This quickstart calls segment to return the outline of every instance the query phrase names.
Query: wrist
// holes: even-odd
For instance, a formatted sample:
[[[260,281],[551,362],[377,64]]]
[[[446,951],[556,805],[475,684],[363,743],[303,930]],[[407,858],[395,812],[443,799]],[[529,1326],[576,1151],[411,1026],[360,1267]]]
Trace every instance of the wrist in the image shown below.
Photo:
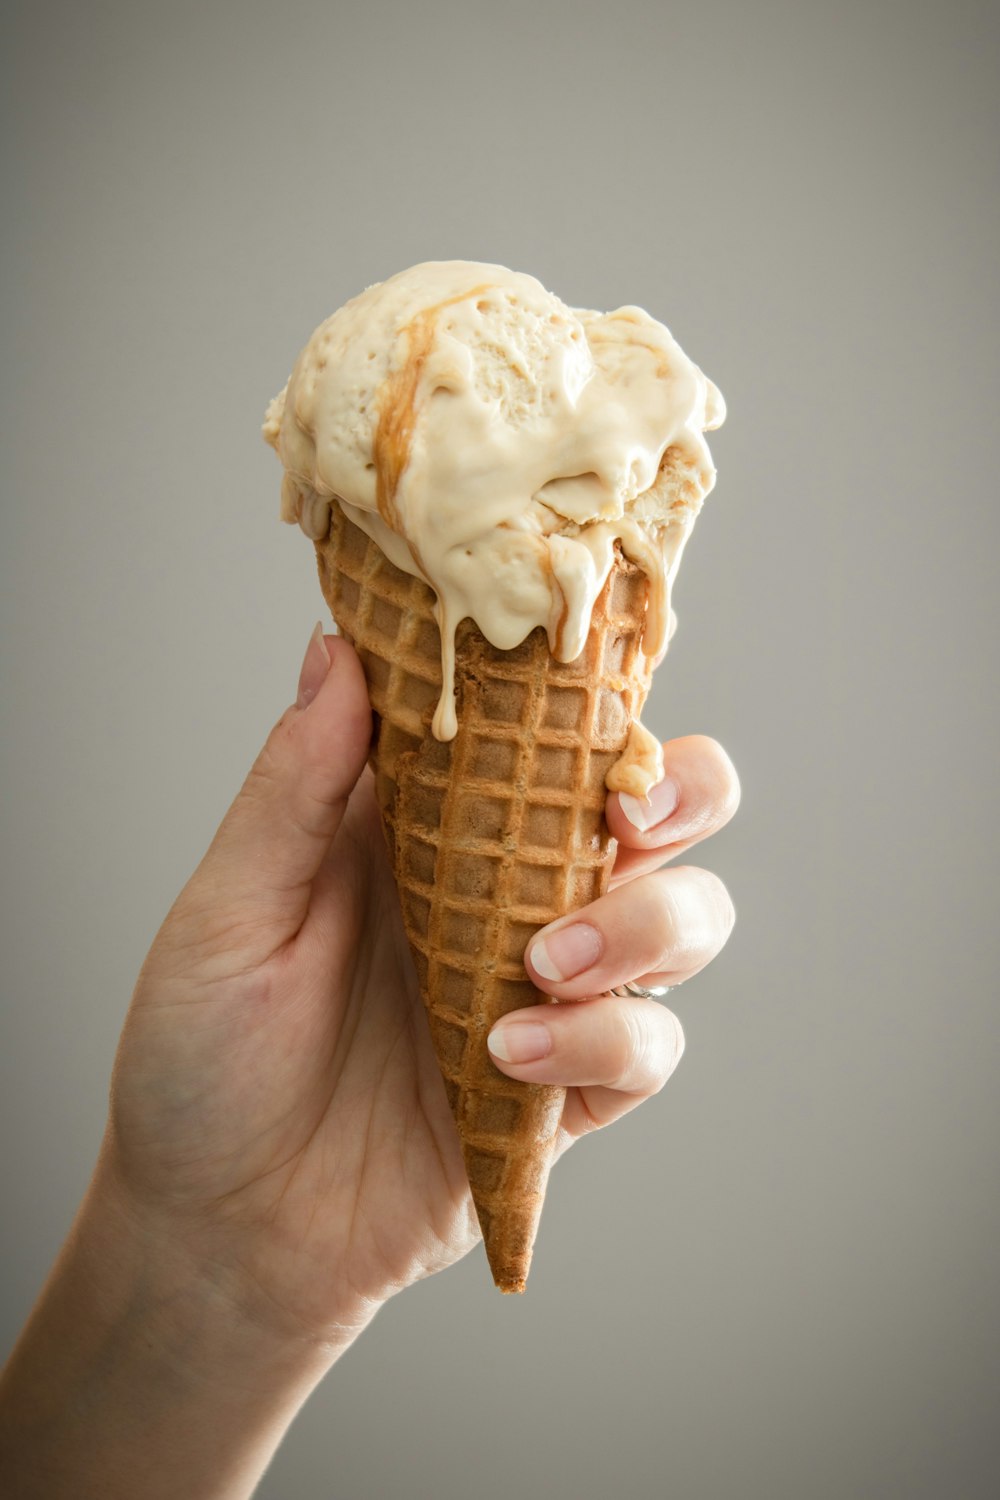
[[[102,1158],[66,1245],[0,1384],[0,1490],[8,1481],[14,1493],[55,1499],[97,1492],[113,1500],[135,1494],[233,1500],[249,1495],[291,1421],[318,1381],[371,1317],[332,1330],[322,1339],[273,1315],[266,1288],[255,1285],[251,1267],[244,1274],[207,1252],[203,1235],[188,1245],[182,1231],[165,1229],[162,1216],[139,1214]]]
[[[189,1379],[225,1380],[230,1372],[240,1385],[246,1381],[248,1363],[271,1380],[278,1374],[296,1375],[328,1368],[374,1318],[380,1304],[346,1296],[333,1316],[319,1327],[303,1324],[254,1261],[254,1243],[201,1216],[140,1200],[121,1179],[103,1152],[74,1230],[77,1252],[95,1282],[95,1294],[121,1315],[139,1316],[165,1353]]]
[[[188,1194],[170,1199],[161,1188],[155,1190],[122,1159],[112,1127],[107,1134],[81,1216],[96,1242],[106,1241],[105,1253],[130,1255],[155,1281],[158,1308],[170,1325],[185,1311],[171,1296],[177,1282],[191,1289],[211,1330],[238,1335],[242,1355],[280,1364],[321,1361],[331,1364],[370,1323],[386,1299],[372,1286],[369,1296],[353,1290],[348,1277],[339,1277],[335,1256],[326,1256],[321,1273],[310,1276],[308,1260],[290,1240],[288,1229],[258,1208],[248,1215],[232,1203],[236,1195],[191,1201]]]

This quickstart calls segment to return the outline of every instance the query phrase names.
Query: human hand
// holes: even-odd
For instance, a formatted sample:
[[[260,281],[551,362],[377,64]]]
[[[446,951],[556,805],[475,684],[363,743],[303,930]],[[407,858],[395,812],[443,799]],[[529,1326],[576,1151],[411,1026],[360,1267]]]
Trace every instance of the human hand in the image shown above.
[[[459,1259],[478,1240],[478,1232],[458,1145],[416,987],[366,762],[371,720],[360,665],[347,643],[315,634],[306,653],[298,702],[279,721],[199,868],[174,905],[143,967],[120,1045],[104,1164],[120,1196],[147,1224],[222,1265],[273,1328],[322,1340],[361,1324],[396,1290]],[[620,846],[613,886],[605,898],[542,931],[530,944],[525,964],[542,991],[580,1004],[517,1011],[495,1028],[489,1044],[497,1065],[513,1077],[568,1086],[561,1147],[597,1125],[605,1125],[663,1087],[684,1046],[677,1019],[653,1000],[610,998],[605,992],[629,979],[677,985],[717,954],[733,926],[732,904],[717,877],[694,868],[657,868],[727,822],[738,802],[737,777],[716,743],[698,736],[666,745],[667,779],[655,790],[652,808],[612,795],[606,815]]]
[[[346,642],[316,632],[308,648],[296,704],[278,722],[202,862],[170,911],[141,971],[116,1059],[109,1123],[94,1179],[66,1246],[0,1383],[0,1473],[19,1494],[53,1500],[88,1493],[246,1500],[295,1412],[323,1373],[393,1292],[461,1257],[479,1238],[474,1211],[406,942],[366,761],[372,723],[360,662]],[[723,946],[732,925],[732,904],[717,878],[693,868],[659,868],[728,821],[739,799],[735,772],[715,742],[694,736],[665,746],[666,776],[647,805],[612,795],[606,816],[619,845],[612,888],[604,898],[546,928],[529,944],[526,966],[543,991],[577,1004],[533,1007],[504,1017],[488,1041],[498,1066],[514,1077],[567,1086],[560,1151],[586,1131],[613,1120],[662,1087],[680,1057],[683,1041],[677,1020],[652,1000],[611,998],[606,992],[632,978],[675,985],[699,970]]]

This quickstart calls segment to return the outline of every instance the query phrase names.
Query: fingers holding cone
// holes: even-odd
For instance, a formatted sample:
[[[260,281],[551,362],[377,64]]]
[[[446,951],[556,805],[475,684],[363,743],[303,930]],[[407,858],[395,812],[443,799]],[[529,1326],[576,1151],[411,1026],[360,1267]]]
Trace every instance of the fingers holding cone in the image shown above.
[[[677,1017],[651,997],[613,995],[609,992],[638,977],[643,985],[672,987],[693,976],[723,949],[735,922],[734,907],[722,882],[711,873],[691,866],[652,872],[621,885],[587,907],[543,929],[529,944],[524,963],[536,986],[566,1004],[536,1006],[509,1013],[492,1030],[487,1042],[497,1069],[525,1082],[556,1084],[568,1089],[562,1124],[567,1140],[612,1122],[663,1088],[684,1053],[683,1031]]]

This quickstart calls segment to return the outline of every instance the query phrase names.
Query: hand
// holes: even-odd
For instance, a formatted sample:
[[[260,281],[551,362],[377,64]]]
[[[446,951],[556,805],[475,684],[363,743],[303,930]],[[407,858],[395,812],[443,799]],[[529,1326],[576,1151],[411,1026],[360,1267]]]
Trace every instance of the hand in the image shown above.
[[[346,642],[315,633],[305,657],[297,701],[278,722],[202,862],[171,910],[142,968],[117,1055],[108,1128],[95,1176],[71,1237],[0,1384],[0,1472],[20,1494],[55,1500],[82,1493],[237,1497],[248,1496],[296,1410],[325,1370],[392,1293],[459,1258],[479,1239],[474,1210],[405,939],[366,760],[372,723],[360,662]],[[681,1056],[678,1022],[655,1001],[591,997],[636,977],[678,984],[707,963],[727,940],[734,914],[718,879],[692,868],[658,868],[728,821],[739,799],[735,772],[715,742],[695,737],[665,746],[666,778],[647,805],[612,795],[606,816],[620,847],[610,894],[534,937],[525,961],[542,990],[574,1005],[536,1007],[506,1016],[489,1038],[494,1058],[509,1075],[568,1086],[560,1148],[657,1092]]]
[[[258,1313],[279,1328],[323,1338],[362,1321],[394,1291],[455,1261],[477,1241],[478,1232],[454,1128],[423,1017],[367,770],[370,717],[360,664],[346,642],[313,636],[298,700],[276,726],[203,862],[168,916],[142,971],[120,1045],[107,1160],[134,1212],[218,1262],[254,1290]],[[613,795],[607,817],[620,845],[615,887],[604,899],[541,932],[528,949],[527,966],[543,991],[581,1004],[516,1012],[495,1029],[489,1046],[499,1066],[514,1077],[569,1085],[561,1145],[625,1112],[662,1087],[682,1053],[682,1033],[671,1013],[651,999],[588,999],[637,976],[673,985],[695,974],[723,945],[733,924],[732,904],[717,877],[696,869],[656,869],[728,820],[738,801],[736,774],[719,746],[693,737],[666,746],[667,779],[656,790],[652,807]]]

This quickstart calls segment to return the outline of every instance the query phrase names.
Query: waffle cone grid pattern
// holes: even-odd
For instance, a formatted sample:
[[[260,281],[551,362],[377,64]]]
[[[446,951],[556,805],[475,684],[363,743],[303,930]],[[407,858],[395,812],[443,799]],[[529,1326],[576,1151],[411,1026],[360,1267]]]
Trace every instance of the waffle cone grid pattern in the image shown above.
[[[528,979],[521,957],[535,930],[606,891],[614,855],[604,817],[605,775],[619,757],[649,688],[649,668],[640,646],[646,599],[645,575],[620,557],[597,604],[585,650],[572,664],[555,662],[541,628],[510,652],[492,646],[468,620],[457,637],[457,737],[448,744],[434,739],[429,726],[441,689],[440,640],[429,587],[399,569],[334,504],[329,537],[316,545],[321,583],[337,624],[361,655],[378,726],[371,762],[406,928],[494,1277],[503,1291],[523,1290],[564,1100],[564,1089],[515,1082],[495,1069],[485,1039],[500,1015],[547,1001]]]

